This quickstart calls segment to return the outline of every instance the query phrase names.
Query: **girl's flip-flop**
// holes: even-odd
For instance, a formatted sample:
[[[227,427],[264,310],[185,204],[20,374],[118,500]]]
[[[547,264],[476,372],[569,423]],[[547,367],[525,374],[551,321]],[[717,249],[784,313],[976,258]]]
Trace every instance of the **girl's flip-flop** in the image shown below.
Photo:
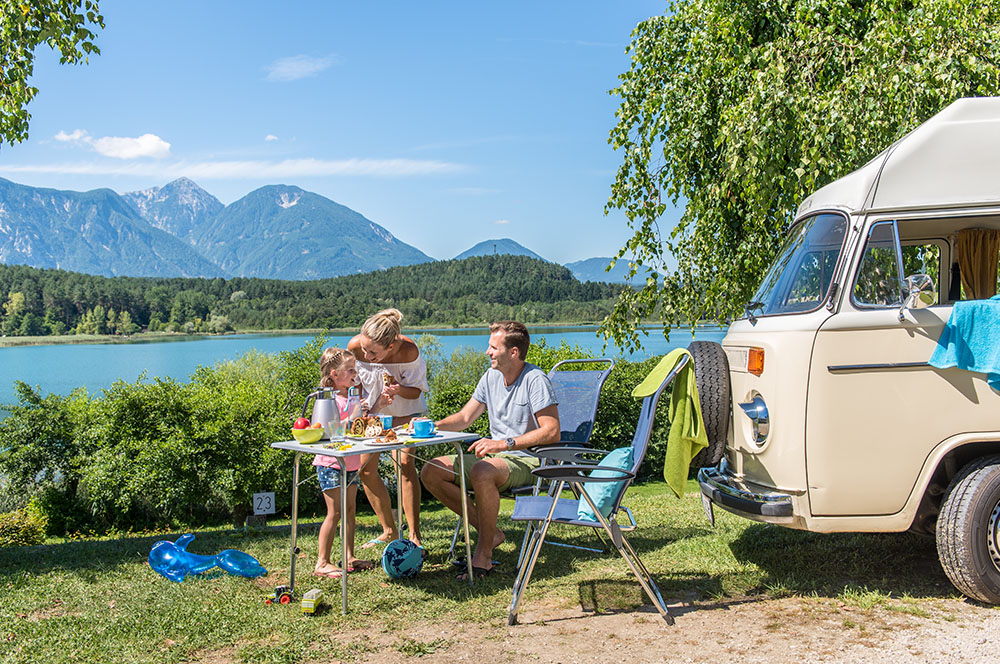
[[[364,544],[360,545],[360,549],[366,549],[378,546],[385,546],[389,541],[384,541],[377,538],[373,538]]]

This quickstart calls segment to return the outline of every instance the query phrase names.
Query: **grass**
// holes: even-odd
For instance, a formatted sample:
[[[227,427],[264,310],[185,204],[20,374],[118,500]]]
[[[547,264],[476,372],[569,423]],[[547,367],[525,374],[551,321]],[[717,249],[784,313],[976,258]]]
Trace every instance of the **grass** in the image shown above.
[[[253,530],[243,533],[221,530],[201,532],[190,548],[195,553],[215,553],[230,547],[255,555],[271,573],[254,581],[223,575],[192,577],[176,585],[154,573],[145,560],[154,541],[175,538],[177,534],[66,541],[37,547],[0,549],[0,662],[181,662],[221,653],[223,659],[246,662],[356,661],[380,648],[418,657],[448,646],[447,640],[418,638],[405,628],[428,623],[505,624],[521,526],[501,521],[509,539],[496,553],[503,569],[471,587],[456,582],[445,553],[455,520],[443,507],[427,503],[421,521],[431,556],[420,575],[411,581],[393,582],[379,570],[350,576],[349,614],[339,612],[339,583],[310,577],[316,548],[316,528],[300,530],[296,589],[323,588],[332,607],[316,617],[305,617],[295,607],[264,606],[264,595],[289,579],[288,529]],[[812,596],[869,610],[881,608],[922,616],[926,601],[957,596],[938,564],[933,540],[906,534],[811,534],[753,523],[718,510],[715,530],[706,523],[694,483],[683,500],[674,500],[662,482],[633,487],[628,502],[641,526],[629,538],[656,579],[667,602],[705,602],[748,597]],[[596,611],[633,608],[646,602],[621,558],[546,546],[541,555],[522,605],[525,614],[533,604],[583,606]],[[374,639],[344,639],[343,634],[355,630],[389,635],[389,646]],[[552,528],[551,536],[588,545],[593,537]],[[359,544],[376,531],[373,515],[359,518]],[[511,505],[505,501],[501,514],[510,514]]]

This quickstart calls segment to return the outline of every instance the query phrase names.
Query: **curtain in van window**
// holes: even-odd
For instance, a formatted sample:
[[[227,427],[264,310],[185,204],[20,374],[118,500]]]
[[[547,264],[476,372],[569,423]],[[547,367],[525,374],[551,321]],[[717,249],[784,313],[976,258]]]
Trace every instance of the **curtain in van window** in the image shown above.
[[[961,230],[958,234],[957,250],[962,282],[965,293],[965,299],[987,299],[997,294],[998,262],[1000,258],[1000,231],[996,230],[974,228]]]

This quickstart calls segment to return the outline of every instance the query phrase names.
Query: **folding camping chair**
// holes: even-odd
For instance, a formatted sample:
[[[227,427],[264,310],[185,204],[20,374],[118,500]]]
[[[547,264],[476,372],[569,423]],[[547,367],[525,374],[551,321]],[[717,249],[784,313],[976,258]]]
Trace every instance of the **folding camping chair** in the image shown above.
[[[523,555],[514,585],[508,619],[510,626],[517,623],[518,605],[528,584],[550,524],[603,530],[638,580],[642,587],[668,625],[674,622],[656,585],[637,554],[623,534],[636,529],[637,525],[632,512],[622,505],[622,499],[641,466],[650,438],[658,400],[665,389],[688,362],[690,357],[684,356],[666,376],[654,394],[644,398],[632,442],[632,463],[628,469],[596,464],[584,457],[595,455],[607,456],[610,452],[562,446],[551,446],[536,450],[539,456],[562,463],[558,465],[544,465],[532,472],[538,476],[553,482],[555,486],[551,495],[518,496],[511,519],[535,524]],[[590,483],[615,483],[609,496],[610,512],[605,518],[585,486]],[[567,485],[584,499],[596,517],[596,521],[579,518],[580,500],[559,497]],[[623,525],[618,523],[619,512],[624,514],[629,522]],[[598,471],[597,476],[591,475],[591,471]]]
[[[561,432],[559,446],[587,446],[593,432],[601,389],[614,366],[614,361],[609,358],[593,359],[573,359],[560,361],[553,366],[548,375],[557,399]],[[539,478],[534,485],[514,488],[508,493],[508,497],[527,494],[537,495],[543,479]],[[575,370],[565,370],[560,367],[582,364],[607,364],[606,368]],[[462,525],[460,516],[453,535],[449,554],[452,559]],[[526,450],[533,454],[546,445]],[[520,557],[524,552],[524,543],[522,544]],[[527,542],[527,530],[523,541]]]

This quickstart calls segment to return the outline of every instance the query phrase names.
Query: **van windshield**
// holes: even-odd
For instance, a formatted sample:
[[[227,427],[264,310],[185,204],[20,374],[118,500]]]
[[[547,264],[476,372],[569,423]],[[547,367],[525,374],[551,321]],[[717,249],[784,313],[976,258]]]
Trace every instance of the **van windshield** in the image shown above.
[[[844,215],[833,213],[823,213],[804,219],[791,229],[785,242],[747,309],[750,314],[771,315],[811,311],[821,306],[828,293],[839,254],[841,250],[848,225],[847,219]]]

